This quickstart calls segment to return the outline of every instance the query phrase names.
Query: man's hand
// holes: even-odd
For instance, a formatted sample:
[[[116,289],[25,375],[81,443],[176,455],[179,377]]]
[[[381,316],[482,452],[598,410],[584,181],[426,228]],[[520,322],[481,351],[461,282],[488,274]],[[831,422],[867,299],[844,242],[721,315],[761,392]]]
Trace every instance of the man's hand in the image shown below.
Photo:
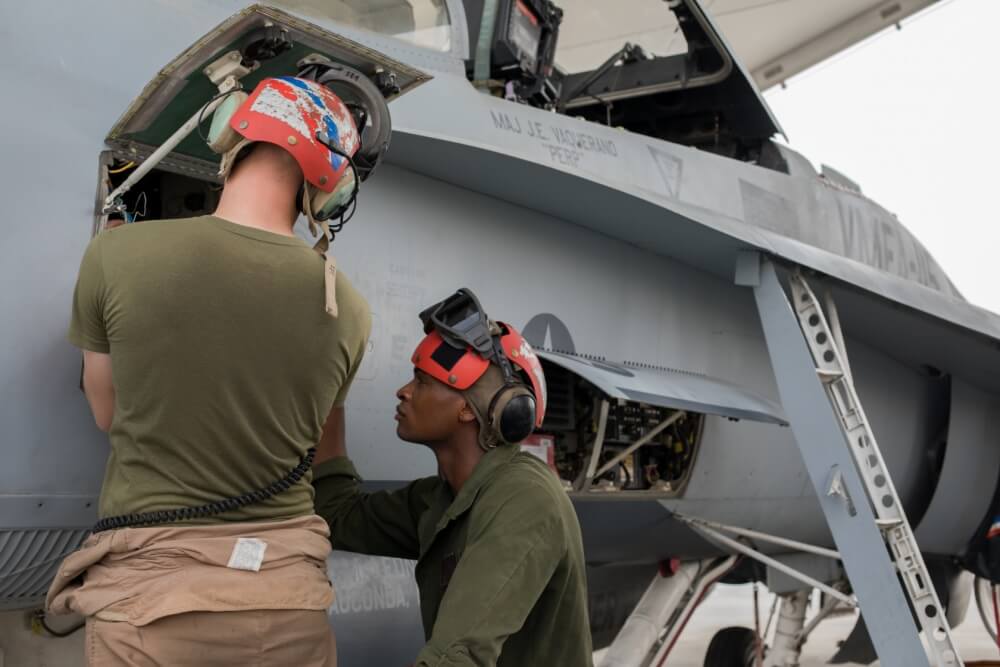
[[[314,461],[314,466],[336,457],[346,457],[345,426],[345,411],[343,406],[335,406],[331,410],[325,422],[320,440],[317,447],[317,451]]]
[[[84,360],[83,387],[96,423],[101,430],[107,432],[110,428],[114,412],[115,400],[115,394],[112,377],[112,367],[110,354],[101,353],[83,350]]]

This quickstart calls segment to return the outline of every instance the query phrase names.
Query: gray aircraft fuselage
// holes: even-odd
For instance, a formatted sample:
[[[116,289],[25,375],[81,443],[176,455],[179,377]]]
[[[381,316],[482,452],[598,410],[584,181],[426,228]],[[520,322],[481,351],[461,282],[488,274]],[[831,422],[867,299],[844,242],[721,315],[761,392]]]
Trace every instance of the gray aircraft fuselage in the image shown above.
[[[690,373],[738,386],[775,405],[780,403],[752,292],[732,282],[737,252],[760,248],[781,264],[812,269],[837,302],[855,380],[898,491],[927,553],[960,556],[988,511],[1000,467],[991,419],[1000,387],[1000,318],[966,303],[931,256],[894,216],[844,183],[819,177],[804,158],[782,146],[789,174],[481,94],[466,79],[462,35],[455,34],[452,53],[438,53],[331,21],[300,14],[301,19],[364,44],[433,77],[391,103],[394,132],[386,162],[362,188],[357,214],[332,245],[338,264],[369,301],[373,315],[372,340],[348,402],[349,454],[372,486],[393,485],[436,472],[432,453],[394,436],[394,392],[411,374],[410,354],[422,335],[416,313],[463,285],[472,288],[493,315],[524,329],[537,347]],[[108,447],[79,390],[80,354],[65,341],[71,295],[81,255],[93,231],[100,159],[109,129],[161,68],[247,2],[186,3],[103,1],[52,6],[21,2],[0,9],[6,31],[0,69],[7,93],[0,108],[7,221],[3,228],[0,311],[6,315],[0,354],[4,393],[0,406],[4,453],[0,474],[0,609],[36,605],[55,565],[46,562],[77,543],[93,520]],[[683,492],[665,495],[674,510],[825,546],[833,544],[789,427],[707,413]],[[609,638],[659,560],[709,557],[720,551],[674,521],[653,494],[573,493],[590,562],[594,634]],[[329,566],[339,596],[331,613],[345,662],[379,649],[399,660],[422,641],[411,563],[337,553]],[[377,648],[385,622],[398,629],[398,646]]]

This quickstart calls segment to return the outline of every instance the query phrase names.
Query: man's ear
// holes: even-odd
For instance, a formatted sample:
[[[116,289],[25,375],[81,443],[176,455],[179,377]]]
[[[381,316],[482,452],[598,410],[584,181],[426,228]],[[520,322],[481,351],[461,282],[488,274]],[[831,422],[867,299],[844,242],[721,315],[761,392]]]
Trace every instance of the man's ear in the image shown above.
[[[475,422],[477,419],[475,413],[472,409],[467,401],[465,401],[458,415],[460,423],[466,423]]]

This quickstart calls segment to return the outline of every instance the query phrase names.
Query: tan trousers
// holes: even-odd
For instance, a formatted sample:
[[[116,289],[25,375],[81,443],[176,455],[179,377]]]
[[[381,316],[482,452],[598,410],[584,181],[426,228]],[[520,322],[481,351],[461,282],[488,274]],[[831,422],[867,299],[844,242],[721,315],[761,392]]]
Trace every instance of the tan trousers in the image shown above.
[[[234,665],[246,665],[256,667],[336,667],[336,645],[326,612],[311,610],[262,610],[223,612],[191,612],[167,616],[143,626],[136,626],[126,622],[107,621],[92,617],[86,622],[86,642],[87,664],[91,667],[227,667]]]

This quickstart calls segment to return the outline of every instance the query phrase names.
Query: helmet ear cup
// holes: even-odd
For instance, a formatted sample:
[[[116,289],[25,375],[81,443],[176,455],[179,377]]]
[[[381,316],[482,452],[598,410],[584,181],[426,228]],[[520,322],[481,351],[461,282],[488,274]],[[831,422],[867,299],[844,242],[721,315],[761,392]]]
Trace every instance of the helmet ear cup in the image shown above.
[[[534,397],[529,389],[522,385],[506,385],[496,394],[491,402],[489,413],[490,423],[494,430],[506,444],[516,444],[532,433],[535,421],[536,404]]]
[[[213,114],[207,138],[209,148],[216,153],[223,154],[234,148],[243,138],[239,133],[230,126],[230,121],[236,111],[249,97],[247,93],[242,91],[236,91],[226,96],[222,103],[217,107]]]
[[[354,170],[348,167],[344,171],[342,176],[331,192],[326,192],[310,184],[306,185],[309,191],[311,206],[314,217],[318,220],[327,220],[339,216],[340,212],[349,204],[355,187],[355,175]]]

